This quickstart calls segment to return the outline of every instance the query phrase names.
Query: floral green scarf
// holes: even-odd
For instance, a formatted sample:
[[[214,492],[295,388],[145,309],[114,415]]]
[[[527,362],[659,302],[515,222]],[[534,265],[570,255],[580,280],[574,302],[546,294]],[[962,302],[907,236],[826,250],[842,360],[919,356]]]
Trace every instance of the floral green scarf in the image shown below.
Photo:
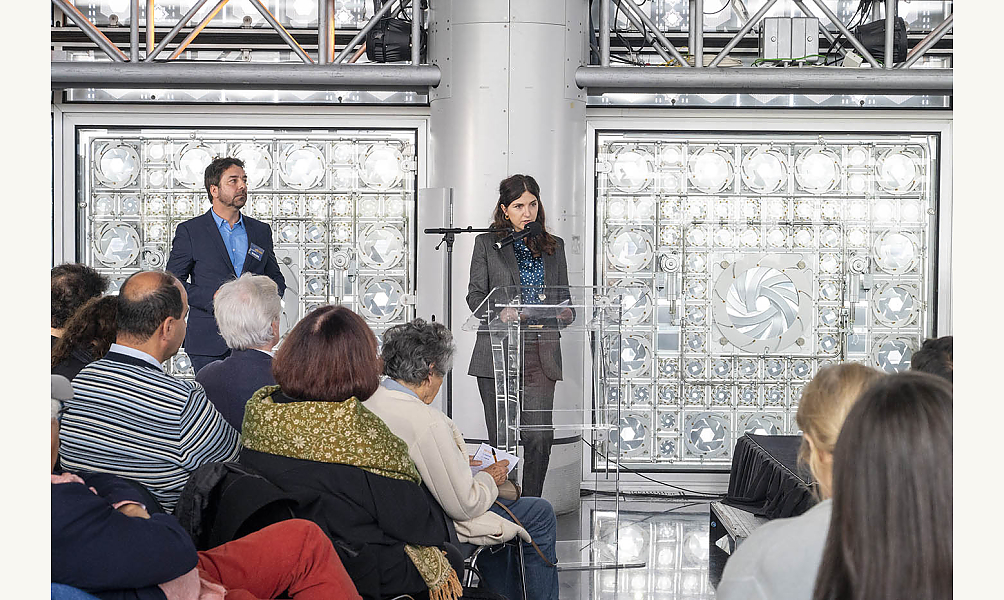
[[[311,402],[274,403],[271,396],[279,390],[279,386],[267,386],[258,390],[247,402],[242,429],[244,447],[266,453],[318,462],[351,465],[381,476],[421,483],[420,475],[409,455],[406,443],[392,433],[385,423],[354,397],[342,402]],[[462,590],[456,574],[441,549],[407,544],[404,549],[429,587],[431,600],[453,600],[461,596]]]

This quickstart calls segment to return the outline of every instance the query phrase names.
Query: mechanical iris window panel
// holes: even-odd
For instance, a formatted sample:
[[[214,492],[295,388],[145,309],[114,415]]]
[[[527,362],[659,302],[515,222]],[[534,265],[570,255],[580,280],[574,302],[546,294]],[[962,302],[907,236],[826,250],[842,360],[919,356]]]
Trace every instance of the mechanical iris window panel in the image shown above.
[[[327,304],[344,304],[363,316],[379,336],[387,327],[413,319],[414,269],[413,261],[417,131],[413,130],[334,130],[319,132],[202,129],[186,130],[87,129],[79,131],[78,257],[110,277],[115,291],[130,274],[143,269],[165,269],[176,225],[207,211],[211,206],[204,187],[204,169],[216,156],[236,156],[245,162],[249,193],[243,213],[271,225],[276,256],[287,285],[281,321],[282,336],[308,311]],[[182,351],[171,361],[170,370],[176,375],[193,376],[190,360]]]
[[[598,133],[596,162],[596,284],[646,290],[623,318],[620,390],[610,387],[622,411],[610,440],[626,466],[656,471],[729,466],[735,441],[745,433],[797,433],[795,417],[802,388],[821,367],[841,361],[859,361],[891,373],[908,368],[911,354],[933,328],[937,160],[937,136],[897,134],[828,135],[777,133],[733,134]]]

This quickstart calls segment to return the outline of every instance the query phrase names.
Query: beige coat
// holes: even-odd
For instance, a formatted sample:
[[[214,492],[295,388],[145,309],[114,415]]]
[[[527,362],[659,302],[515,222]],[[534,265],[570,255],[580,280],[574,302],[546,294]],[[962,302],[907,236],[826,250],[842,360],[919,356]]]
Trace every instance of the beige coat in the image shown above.
[[[449,517],[453,518],[460,541],[480,545],[493,545],[507,541],[518,535],[529,543],[530,537],[523,528],[488,510],[497,498],[498,489],[492,477],[484,471],[472,476],[462,434],[446,415],[410,394],[381,387],[363,405],[383,420],[394,434],[406,442],[423,481]]]

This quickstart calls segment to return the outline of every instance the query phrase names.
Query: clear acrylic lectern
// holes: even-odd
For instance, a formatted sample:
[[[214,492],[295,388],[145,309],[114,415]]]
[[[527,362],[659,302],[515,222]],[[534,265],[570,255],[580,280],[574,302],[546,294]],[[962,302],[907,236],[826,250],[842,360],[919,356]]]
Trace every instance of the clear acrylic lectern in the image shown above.
[[[510,286],[494,288],[463,325],[463,329],[490,337],[494,370],[497,422],[485,425],[496,428],[499,447],[516,455],[522,432],[545,429],[577,431],[598,460],[590,460],[592,477],[605,480],[604,489],[614,483],[614,515],[619,515],[619,428],[621,405],[618,394],[621,388],[622,354],[621,326],[623,315],[643,293],[632,288],[596,286]],[[581,367],[565,363],[562,377],[567,383],[570,375],[583,378],[581,382],[568,382],[576,389],[581,389],[581,397],[570,406],[555,405],[550,419],[532,418],[532,410],[523,409],[523,343],[532,336],[540,344],[554,344],[562,348],[564,356],[581,360]],[[645,562],[618,562],[618,525],[606,530],[601,539],[559,543],[566,551],[559,551],[559,570],[582,570],[644,567]],[[553,425],[527,425],[523,421],[534,423],[552,421]]]

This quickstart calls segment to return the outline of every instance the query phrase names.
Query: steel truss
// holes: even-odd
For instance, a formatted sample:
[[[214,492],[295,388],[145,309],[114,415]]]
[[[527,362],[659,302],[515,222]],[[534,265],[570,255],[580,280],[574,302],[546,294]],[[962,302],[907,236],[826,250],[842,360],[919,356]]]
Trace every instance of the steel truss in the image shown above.
[[[334,0],[318,0],[317,52],[315,61],[270,13],[261,0],[250,0],[272,29],[303,63],[182,62],[176,60],[229,0],[219,0],[205,18],[192,29],[166,60],[157,58],[209,0],[199,0],[153,49],[154,25],[148,3],[145,58],[140,61],[139,24],[139,0],[132,0],[128,56],[67,0],[51,0],[112,62],[52,62],[52,89],[91,87],[203,89],[236,86],[252,89],[286,89],[319,90],[343,89],[425,91],[440,84],[440,71],[436,65],[421,65],[421,10],[415,10],[416,0],[389,0],[335,56]],[[910,69],[954,27],[952,14],[915,46],[904,61],[895,63],[893,54],[897,0],[885,0],[885,64],[881,64],[821,0],[810,0],[872,68],[727,68],[719,66],[761,20],[778,0],[768,0],[705,66],[703,19],[703,0],[690,0],[687,58],[632,0],[600,0],[599,66],[579,66],[574,81],[594,95],[605,91],[636,92],[669,91],[673,93],[855,93],[952,95],[952,69]],[[403,10],[410,3],[413,9],[410,65],[350,65],[364,50],[358,47],[370,30],[392,10]],[[666,62],[661,66],[610,68],[610,2],[616,3],[652,49]],[[792,0],[806,16],[817,17],[804,0]],[[837,37],[822,26],[819,32],[833,44]]]

